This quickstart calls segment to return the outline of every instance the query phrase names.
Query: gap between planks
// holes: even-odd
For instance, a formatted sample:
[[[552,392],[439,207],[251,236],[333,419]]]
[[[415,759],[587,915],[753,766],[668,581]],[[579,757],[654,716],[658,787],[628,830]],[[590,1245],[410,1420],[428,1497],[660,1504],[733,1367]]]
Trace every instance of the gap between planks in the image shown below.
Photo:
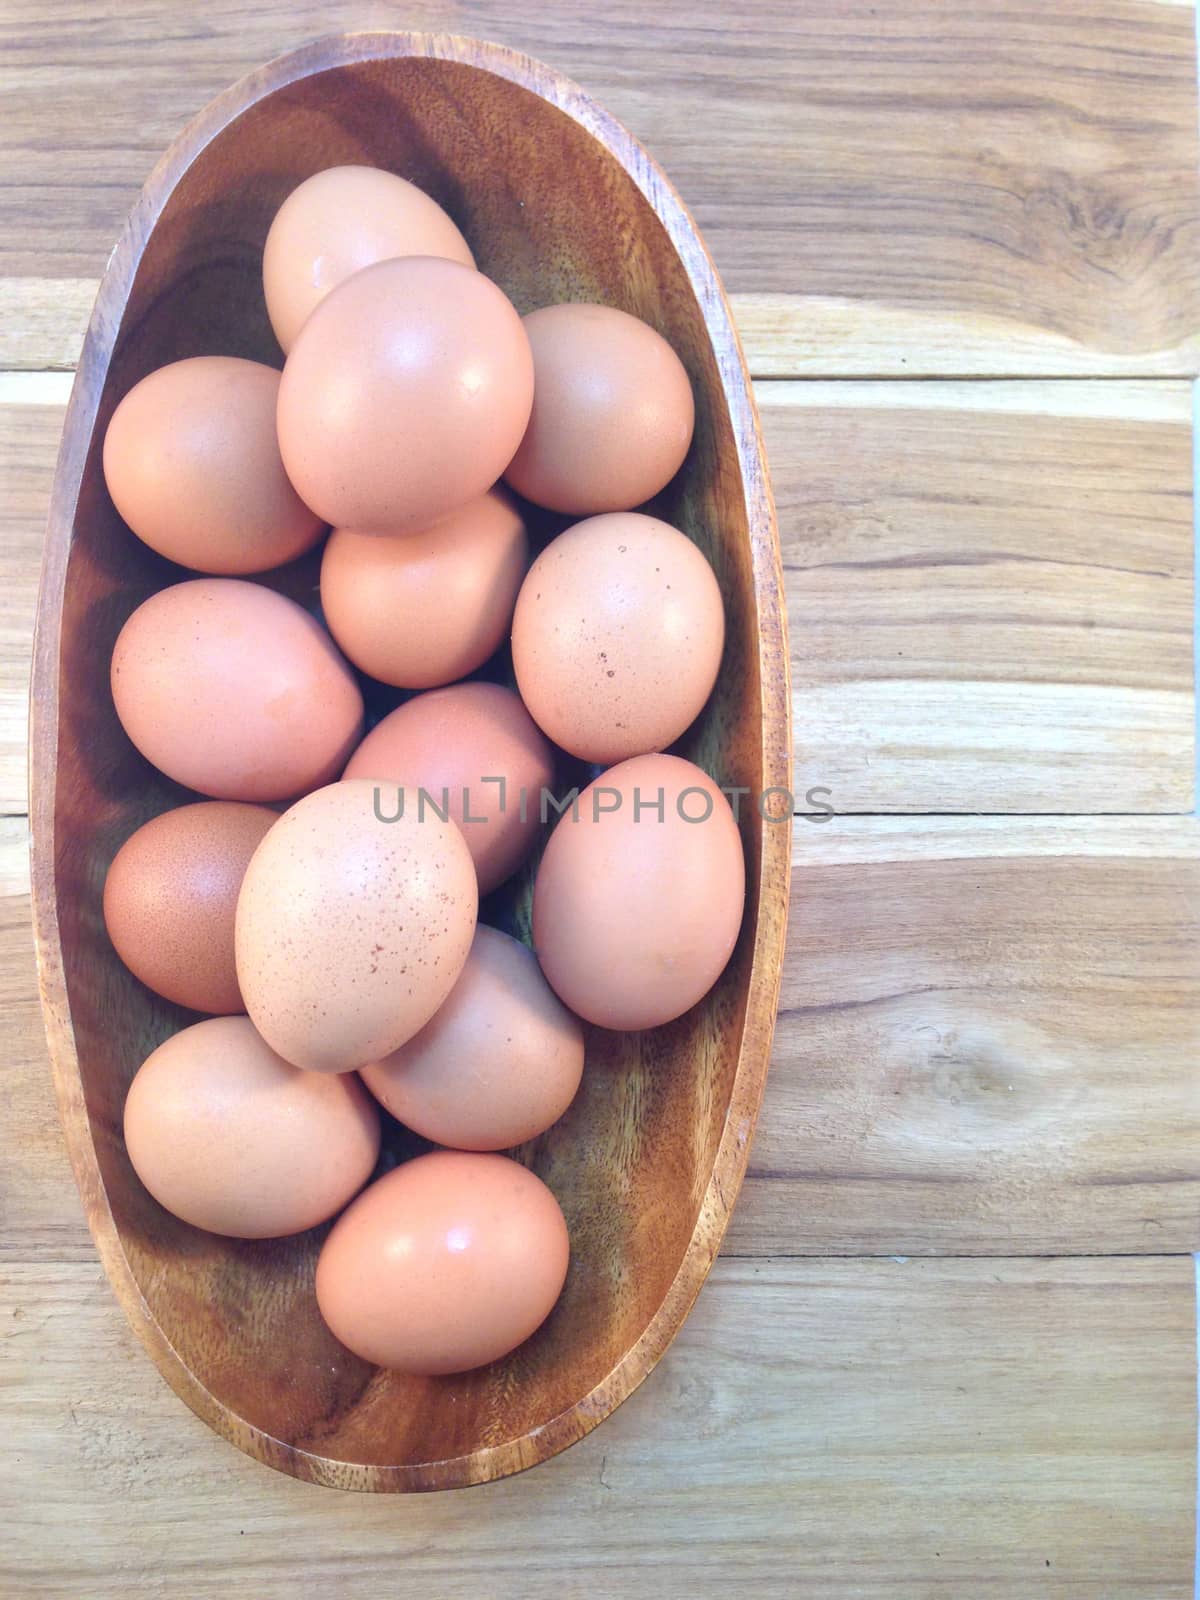
[[[966,1246],[947,1252],[941,1249],[891,1253],[876,1251],[830,1251],[822,1249],[805,1252],[775,1247],[767,1254],[720,1248],[716,1261],[758,1268],[773,1263],[817,1266],[824,1262],[908,1265],[912,1263],[977,1263],[983,1265],[1010,1262],[1048,1265],[1060,1262],[1114,1263],[1156,1261],[1195,1261],[1200,1275],[1200,1255],[1186,1250],[1159,1249],[1151,1252],[1132,1250],[1036,1250],[1005,1247],[1003,1255]],[[89,1236],[75,1241],[10,1251],[0,1246],[0,1275],[7,1269],[100,1265],[97,1251]],[[80,1216],[80,1231],[87,1226]]]

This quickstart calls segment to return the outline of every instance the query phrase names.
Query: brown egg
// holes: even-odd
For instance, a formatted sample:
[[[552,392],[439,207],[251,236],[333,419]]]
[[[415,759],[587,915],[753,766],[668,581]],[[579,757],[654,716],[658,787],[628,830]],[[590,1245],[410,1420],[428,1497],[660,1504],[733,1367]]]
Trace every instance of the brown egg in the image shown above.
[[[694,400],[688,375],[671,346],[649,325],[623,311],[595,304],[558,304],[535,311],[524,319],[535,363],[535,397],[528,428],[505,476],[513,488],[540,506],[576,515],[632,509],[656,495],[678,471],[687,453],[694,429]]]
[[[125,395],[113,415],[104,438],[103,467],[108,489],[120,515],[143,542],[175,562],[205,573],[239,575],[260,572],[294,559],[317,543],[325,524],[303,503],[286,476],[278,447],[275,421],[280,373],[258,362],[209,355],[180,361],[152,372]]]
[[[541,791],[554,783],[553,752],[515,693],[498,685],[473,681],[419,694],[386,716],[365,738],[346,767],[345,778],[379,780],[381,811],[391,816],[402,803],[408,812],[422,806],[421,790],[460,827],[475,865],[480,893],[488,893],[515,871],[531,849],[540,825]]]
[[[579,798],[577,818],[566,812],[550,838],[538,869],[533,906],[534,944],[546,978],[566,1005],[588,1021],[616,1030],[649,1029],[681,1015],[705,995],[725,968],[737,939],[744,907],[745,871],[741,839],[727,798],[701,769],[673,755],[643,755],[603,773]]]
[[[331,523],[363,533],[388,534],[414,530],[479,497],[500,478],[524,432],[532,403],[534,366],[522,322],[502,291],[486,277],[459,263],[426,256],[383,261],[354,275],[329,294],[304,325],[288,357],[280,387],[277,422],[280,447],[287,472],[303,499]]]
[[[168,1211],[197,1227],[241,1239],[272,1238],[301,1232],[324,1221],[344,1206],[369,1178],[379,1153],[380,1121],[377,1108],[357,1078],[304,1073],[284,1061],[267,1046],[245,1016],[211,1018],[177,1032],[151,1053],[134,1078],[125,1105],[124,1128],[128,1155],[142,1183]]]
[[[715,683],[724,647],[724,611],[719,587],[708,560],[689,538],[660,520],[636,513],[619,513],[591,518],[566,530],[543,551],[529,571],[517,600],[512,636],[514,670],[520,692],[533,718],[549,737],[575,755],[603,765],[664,748],[678,739],[701,711]]]
[[[151,819],[129,837],[113,859],[104,885],[103,912],[109,936],[123,963],[152,990],[179,1005],[218,1015],[243,1011],[234,958],[234,926],[237,897],[249,859],[278,815],[265,807],[214,800],[182,806]]]
[[[238,976],[247,1011],[263,1036],[286,1060],[309,1070],[339,1073],[373,1062],[397,1049],[424,1026],[450,992],[462,971],[474,934],[478,897],[471,857],[459,829],[428,811],[422,818],[412,806],[399,821],[379,820],[388,813],[375,808],[375,784],[355,781],[330,785],[302,799],[282,816],[261,843],[246,871],[237,907],[235,941]]]
[[[256,801],[286,800],[336,777],[361,734],[363,699],[353,674],[320,624],[292,601],[260,585],[231,579],[196,579],[158,591],[133,612],[118,636],[112,659],[112,692],[119,719],[132,742],[146,758],[176,782],[216,798]]]
[[[404,179],[381,169],[363,166],[338,166],[316,173],[291,192],[272,221],[264,249],[263,274],[267,308],[278,342],[286,353],[313,309],[331,290],[355,272],[385,259],[414,255],[444,257],[475,267],[473,255],[455,223],[429,195]]]
[[[498,1360],[522,1343],[543,1323],[561,1292],[570,1256],[566,1224],[554,1195],[536,1175],[505,1156],[439,1150],[411,1161],[374,1183],[337,1222],[317,1259],[316,1292],[321,1315],[340,1341],[365,1361],[415,1374],[442,1375],[468,1370]]]
[[[584,1066],[583,1027],[551,991],[532,953],[516,939],[481,924],[462,973],[450,995],[424,1029],[388,1058],[361,1071],[370,1092],[399,1120],[431,1141],[463,1150],[490,1151],[506,1149],[531,1139],[557,1121],[576,1095]]]
[[[448,515],[432,527],[403,536],[381,538],[337,529],[326,546],[321,571],[321,603],[329,630],[350,659],[372,677],[392,685],[418,689],[448,684],[469,674],[490,657],[508,635],[517,594],[527,565],[527,541],[523,520],[508,495],[495,490]]]

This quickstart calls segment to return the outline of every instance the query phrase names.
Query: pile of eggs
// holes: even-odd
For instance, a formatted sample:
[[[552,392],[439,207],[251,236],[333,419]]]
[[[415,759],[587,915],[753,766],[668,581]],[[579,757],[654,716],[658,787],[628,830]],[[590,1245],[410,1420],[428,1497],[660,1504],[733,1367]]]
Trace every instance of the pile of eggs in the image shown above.
[[[316,174],[292,193],[273,220],[263,256],[267,310],[286,359],[282,370],[219,355],[184,360],[150,373],[120,401],[104,437],[104,473],[113,502],[134,536],[196,575],[157,591],[131,614],[116,640],[110,676],[117,715],[134,746],[166,776],[203,797],[151,819],[122,844],[104,883],[104,920],[117,955],[150,990],[208,1017],[170,1036],[138,1069],[125,1102],[125,1141],[135,1172],[160,1205],[195,1227],[243,1239],[288,1236],[339,1216],[318,1255],[316,1301],[334,1335],[365,1360],[419,1374],[458,1372],[501,1358],[540,1326],[562,1291],[570,1249],[563,1213],[546,1184],[506,1152],[547,1130],[570,1106],[584,1071],[584,1025],[640,1031],[677,1018],[702,998],[727,964],[742,922],[745,860],[730,803],[707,773],[666,751],[699,715],[716,681],[725,637],[721,593],[708,560],[683,532],[635,509],[663,489],[684,462],[694,429],[693,391],[677,354],[648,324],[604,305],[558,304],[522,316],[483,273],[452,219],[423,191],[383,170],[344,166]],[[533,890],[533,949],[478,920],[479,901],[525,864],[552,820]],[[299,558],[321,542],[320,617],[253,577]],[[378,1177],[382,1109],[438,1148]],[[600,770],[572,804],[555,787],[561,751]],[[530,564],[529,504],[570,520]],[[363,686],[401,701],[366,731]],[[514,688],[470,674],[506,672],[509,641]]]

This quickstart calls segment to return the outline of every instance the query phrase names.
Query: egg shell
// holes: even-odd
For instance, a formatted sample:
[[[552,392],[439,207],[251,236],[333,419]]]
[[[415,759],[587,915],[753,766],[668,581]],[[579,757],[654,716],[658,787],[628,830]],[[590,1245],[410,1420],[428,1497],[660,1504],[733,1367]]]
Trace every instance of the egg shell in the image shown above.
[[[232,1014],[244,1010],[236,975],[234,936],[236,904],[245,868],[278,814],[264,807],[234,802],[212,801],[180,806],[147,821],[126,840],[112,861],[104,885],[103,912],[109,937],[125,965],[150,989],[181,1006],[216,1014]]]
[[[421,805],[421,789],[459,825],[474,862],[481,894],[489,892],[513,873],[529,853],[539,832],[541,792],[554,782],[554,753],[515,692],[496,684],[477,682],[454,685],[416,696],[383,718],[362,742],[348,763],[344,777],[377,779],[384,785],[382,803],[385,814],[391,814],[401,802],[396,790],[403,789],[403,804],[410,810]]]
[[[376,1106],[356,1076],[333,1077],[301,1072],[271,1051],[245,1016],[210,1018],[172,1035],[149,1056],[134,1078],[126,1100],[124,1126],[127,1151],[138,1177],[164,1207],[185,1221],[211,1232],[247,1239],[280,1237],[315,1227],[344,1206],[369,1178],[379,1154],[380,1120]]]
[[[684,1013],[707,993],[725,968],[736,942],[744,910],[745,870],[742,843],[729,801],[709,776],[688,761],[670,755],[647,755],[626,761],[604,773],[579,796],[577,812],[566,811],[549,840],[539,865],[533,901],[533,942],[546,977],[565,1005],[590,1022],[615,1030],[651,1029]]]
[[[500,478],[525,430],[533,398],[533,363],[522,321],[502,291],[486,277],[460,263],[426,256],[380,262],[346,279],[322,301],[301,330],[289,354],[280,387],[277,420],[279,443],[286,469],[302,498],[330,523],[362,533],[389,534],[417,529],[482,495]]]
[[[274,217],[264,247],[263,276],[267,310],[278,342],[285,353],[314,309],[333,288],[357,271],[382,260],[411,255],[447,257],[474,268],[474,258],[458,227],[440,205],[416,185],[383,169],[343,164],[314,174],[293,190]]]
[[[450,514],[429,528],[388,539],[337,529],[326,544],[321,571],[322,608],[329,630],[348,657],[371,677],[394,686],[421,689],[448,684],[471,673],[490,657],[509,634],[515,602],[529,558],[524,522],[509,495],[494,490]]]
[[[559,1119],[577,1093],[584,1065],[584,1037],[581,1023],[562,1005],[548,985],[530,949],[494,928],[480,925],[459,981],[426,1027],[391,1056],[362,1070],[364,1083],[392,1115],[418,1133],[439,1144],[470,1151],[501,1151],[535,1137]]]
[[[292,601],[260,585],[237,579],[193,579],[156,592],[132,613],[117,638],[112,660],[112,692],[117,713],[129,738],[146,758],[176,782],[215,798],[263,802],[289,799],[337,776],[361,735],[363,702],[356,679],[319,622]]]
[[[534,359],[535,395],[528,428],[506,474],[509,485],[539,506],[580,516],[634,508],[658,493],[680,469],[692,440],[695,415],[693,392],[686,370],[668,342],[644,321],[615,308],[585,303],[564,303],[533,311],[524,320]]]
[[[578,522],[551,542],[531,566],[517,599],[512,632],[513,665],[521,695],[536,722],[551,739],[582,759],[605,765],[667,747],[680,737],[699,714],[715,684],[724,647],[724,608],[717,580],[707,558],[688,537],[661,520],[637,513],[614,513]]]
[[[287,478],[279,451],[275,424],[280,373],[260,363],[222,355],[186,359],[156,370],[132,388],[116,408],[104,438],[103,467],[108,490],[121,517],[144,543],[180,565],[214,575],[244,575],[260,572],[293,560],[316,544],[325,529],[322,520],[304,504]]]
[[[569,1259],[568,1231],[556,1198],[536,1175],[503,1155],[442,1151],[416,1158],[375,1182],[339,1220],[319,1254],[315,1294],[322,1316],[340,1341],[365,1361],[415,1374],[442,1375],[473,1369],[501,1358],[526,1340],[545,1320],[563,1288]]]
[[[295,803],[266,835],[247,868],[237,906],[235,944],[238,978],[248,1013],[266,1040],[288,1061],[312,1071],[341,1073],[377,1060],[398,1048],[429,1022],[460,976],[474,935],[478,894],[470,853],[456,825],[413,807],[398,821],[379,820],[391,813],[375,806],[376,785],[366,780],[332,784]]]

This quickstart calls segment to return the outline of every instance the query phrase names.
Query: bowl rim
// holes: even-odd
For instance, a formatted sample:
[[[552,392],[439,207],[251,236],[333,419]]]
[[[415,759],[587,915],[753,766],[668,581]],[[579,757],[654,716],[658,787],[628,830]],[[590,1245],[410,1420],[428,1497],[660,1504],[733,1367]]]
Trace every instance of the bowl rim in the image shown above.
[[[731,418],[747,510],[757,633],[764,790],[791,792],[791,730],[789,664],[779,543],[756,403],[737,331],[716,268],[693,219],[661,168],[624,126],[566,75],[508,46],[445,33],[365,31],[325,35],[277,57],[220,92],[176,137],[150,172],[107,262],[72,386],[53,483],[36,616],[30,696],[30,843],[33,922],[40,995],[57,1102],[81,1199],[105,1273],[133,1329],[172,1388],[215,1432],[270,1466],[319,1485],[380,1492],[466,1487],[525,1470],[582,1438],[642,1383],[680,1329],[713,1263],[744,1173],[768,1066],[780,985],[790,881],[792,819],[762,825],[757,879],[758,907],[745,1011],[730,1102],[691,1238],[666,1294],[639,1338],[592,1390],[527,1434],[436,1462],[370,1465],[345,1462],[292,1446],[235,1414],[202,1383],[168,1339],[139,1288],[110,1208],[96,1156],[70,1014],[57,915],[55,812],[62,617],[67,564],[82,478],[116,335],[145,246],[176,185],[213,138],[258,102],[302,79],[362,62],[421,57],[459,63],[516,83],[557,107],[598,140],[625,170],[667,231],[703,314]]]

